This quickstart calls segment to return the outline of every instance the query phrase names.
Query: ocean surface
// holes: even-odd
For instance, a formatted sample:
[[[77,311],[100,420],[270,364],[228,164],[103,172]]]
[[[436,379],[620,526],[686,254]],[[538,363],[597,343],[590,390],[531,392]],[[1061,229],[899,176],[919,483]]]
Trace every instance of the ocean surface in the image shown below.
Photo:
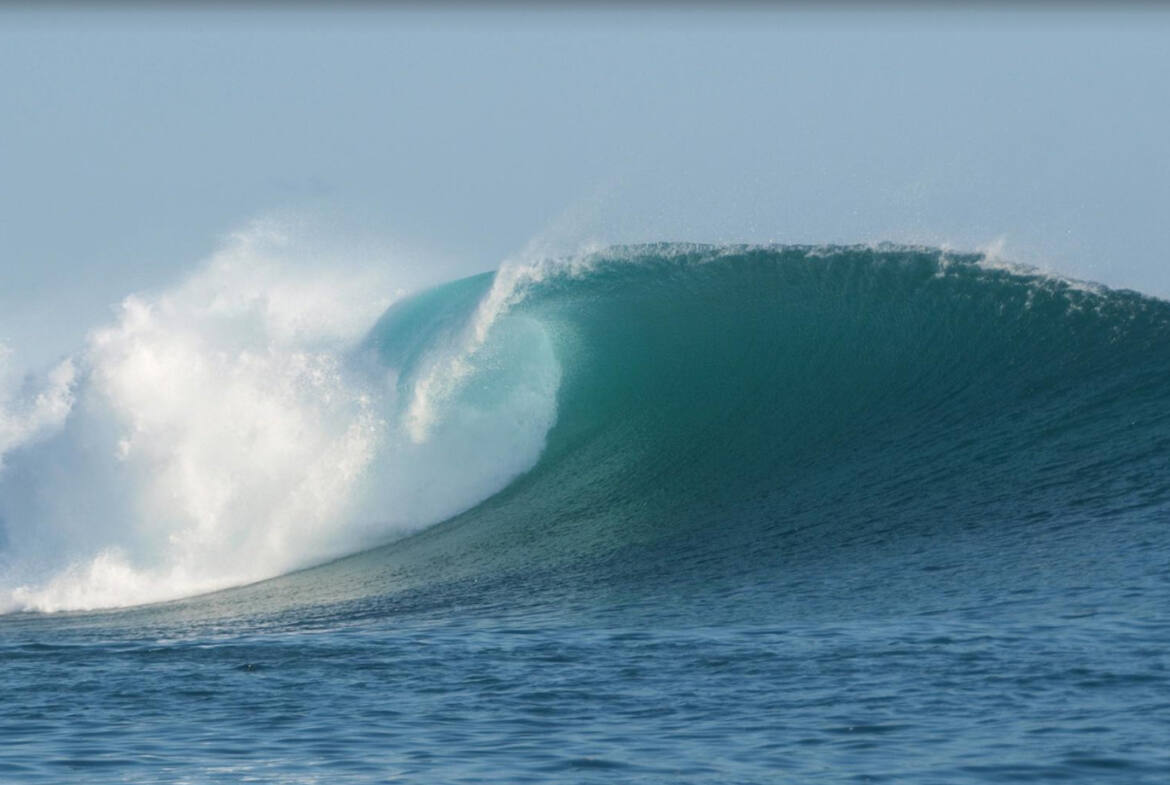
[[[397,301],[347,341],[329,343],[248,300],[241,306],[204,280],[156,301],[129,301],[121,318],[32,394],[24,440],[9,439],[0,487],[0,783],[353,783],[418,782],[845,783],[1170,782],[1170,303],[1005,264],[987,256],[913,247],[769,247],[663,245],[605,248],[567,258],[524,260]]]

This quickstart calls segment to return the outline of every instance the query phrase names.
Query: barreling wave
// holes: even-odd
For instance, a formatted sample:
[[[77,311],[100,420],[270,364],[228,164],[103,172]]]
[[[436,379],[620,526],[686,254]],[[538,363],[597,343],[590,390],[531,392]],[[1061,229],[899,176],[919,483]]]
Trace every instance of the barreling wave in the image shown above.
[[[144,354],[134,318],[154,324],[157,313],[129,315],[117,330],[100,334],[84,363],[73,414],[57,437],[11,452],[0,495],[6,528],[9,607],[46,609],[131,604],[258,580],[430,527],[389,547],[328,568],[329,597],[367,595],[469,576],[555,575],[554,584],[671,586],[688,575],[733,590],[735,580],[817,581],[808,565],[889,557],[914,575],[931,574],[940,538],[968,549],[965,569],[991,553],[1022,574],[1037,567],[1026,554],[1073,531],[1127,530],[1148,547],[1170,499],[1166,479],[1170,434],[1170,303],[1062,279],[974,255],[905,247],[766,247],[665,245],[608,248],[567,259],[524,262],[436,288],[393,304],[361,341],[316,354],[291,343],[179,354],[170,367],[158,345]],[[83,508],[56,505],[79,472],[81,485],[121,488],[125,495],[103,507],[101,536],[80,536]],[[113,448],[79,467],[59,467],[96,442]],[[212,366],[187,379],[191,356]],[[212,406],[212,413],[191,423],[183,413]]]

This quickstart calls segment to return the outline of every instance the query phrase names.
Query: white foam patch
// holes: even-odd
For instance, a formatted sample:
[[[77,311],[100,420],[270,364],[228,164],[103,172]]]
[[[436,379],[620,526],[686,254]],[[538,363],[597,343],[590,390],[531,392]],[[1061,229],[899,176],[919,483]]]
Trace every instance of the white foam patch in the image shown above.
[[[288,263],[288,238],[268,224],[231,237],[229,245],[180,286],[157,295],[128,297],[113,324],[92,332],[85,352],[52,373],[42,391],[14,409],[0,409],[0,449],[43,438],[0,478],[0,611],[87,609],[162,601],[258,580],[332,558],[449,516],[488,496],[535,462],[554,419],[559,373],[546,337],[538,326],[515,319],[503,327],[501,344],[485,351],[492,323],[476,312],[457,345],[435,350],[436,356],[460,358],[433,366],[417,383],[446,393],[428,412],[425,435],[398,414],[397,387],[347,367],[346,354],[397,294],[377,269]],[[492,356],[488,377],[477,376],[476,356]]]

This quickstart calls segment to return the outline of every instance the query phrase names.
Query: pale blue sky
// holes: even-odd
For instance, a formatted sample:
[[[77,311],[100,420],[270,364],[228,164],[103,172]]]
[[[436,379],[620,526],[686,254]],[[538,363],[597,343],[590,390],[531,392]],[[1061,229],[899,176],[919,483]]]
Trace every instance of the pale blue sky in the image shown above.
[[[1170,297],[1170,15],[1149,10],[1009,11],[784,12],[630,11],[447,10],[434,14],[354,8],[335,14],[261,7],[243,11],[174,12],[128,7],[108,12],[0,10],[0,337],[27,360],[68,350],[128,292],[165,286],[213,250],[224,235],[256,217],[282,211],[312,217],[334,245],[405,243],[434,278],[490,268],[540,234],[558,239],[828,242],[909,241],[972,247],[1002,240],[1007,257]]]

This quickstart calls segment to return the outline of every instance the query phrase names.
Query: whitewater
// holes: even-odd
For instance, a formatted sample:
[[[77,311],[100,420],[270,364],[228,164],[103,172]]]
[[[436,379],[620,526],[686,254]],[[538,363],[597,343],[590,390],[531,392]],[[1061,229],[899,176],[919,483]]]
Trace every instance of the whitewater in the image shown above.
[[[484,296],[465,325],[466,312],[428,315],[429,324],[395,339],[418,343],[422,354],[371,367],[360,338],[402,291],[388,291],[366,271],[307,270],[286,264],[288,237],[263,226],[233,236],[229,245],[178,287],[153,296],[133,295],[120,304],[115,324],[92,330],[83,353],[66,359],[1,412],[0,455],[7,468],[0,480],[0,521],[5,521],[0,611],[86,609],[158,602],[259,580],[355,551],[450,516],[488,496],[535,461],[554,415],[558,368],[547,347],[516,344],[536,340],[503,323],[495,346],[481,352],[487,332],[507,306],[516,285],[502,278],[486,294],[472,284],[469,296]],[[503,377],[486,367],[508,352],[532,352]],[[491,402],[458,393],[470,384],[494,384],[502,397]],[[473,373],[472,356],[483,368]]]
[[[73,355],[26,377],[0,376],[0,648],[7,711],[0,721],[0,778],[15,782],[336,782],[407,781],[864,782],[1167,781],[1170,726],[1170,532],[1170,303],[1012,264],[995,254],[898,245],[811,246],[651,244],[523,254],[492,271],[407,293],[370,267],[286,265],[274,238],[244,233],[172,289],[129,296]]]

